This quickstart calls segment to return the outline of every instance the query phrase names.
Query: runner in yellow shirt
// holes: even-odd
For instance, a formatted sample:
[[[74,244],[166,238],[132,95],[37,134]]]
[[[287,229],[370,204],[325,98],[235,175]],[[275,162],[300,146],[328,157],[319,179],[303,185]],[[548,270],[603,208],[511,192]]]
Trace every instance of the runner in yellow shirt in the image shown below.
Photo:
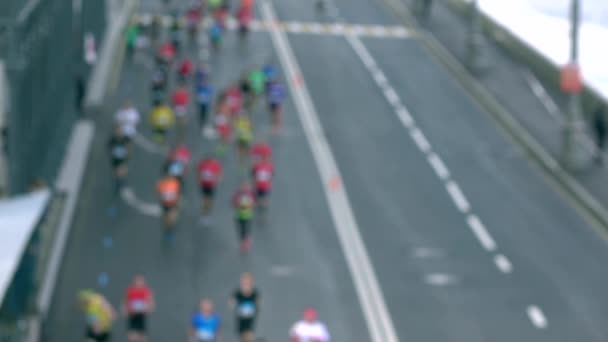
[[[175,122],[175,116],[171,108],[166,104],[160,104],[154,107],[150,115],[150,122],[155,133],[154,139],[160,144],[164,144],[166,140],[167,133],[170,128],[174,126]]]
[[[79,292],[78,297],[80,304],[85,314],[87,324],[86,335],[85,337],[87,342],[102,342],[109,341],[113,322],[116,318],[116,314],[114,309],[104,296],[92,290],[83,290]]]

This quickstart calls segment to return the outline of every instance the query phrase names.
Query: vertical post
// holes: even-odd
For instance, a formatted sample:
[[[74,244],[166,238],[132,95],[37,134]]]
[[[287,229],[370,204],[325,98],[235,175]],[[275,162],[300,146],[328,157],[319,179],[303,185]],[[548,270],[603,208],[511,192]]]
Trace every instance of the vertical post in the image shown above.
[[[563,146],[562,156],[564,165],[567,169],[572,170],[575,165],[574,151],[576,134],[580,124],[581,112],[580,97],[578,93],[571,93],[569,99],[569,107],[564,129]],[[578,56],[579,54],[578,47],[580,20],[580,0],[572,0],[570,13],[571,25],[571,35],[570,40],[571,44],[570,49],[570,62],[574,65],[578,65]]]

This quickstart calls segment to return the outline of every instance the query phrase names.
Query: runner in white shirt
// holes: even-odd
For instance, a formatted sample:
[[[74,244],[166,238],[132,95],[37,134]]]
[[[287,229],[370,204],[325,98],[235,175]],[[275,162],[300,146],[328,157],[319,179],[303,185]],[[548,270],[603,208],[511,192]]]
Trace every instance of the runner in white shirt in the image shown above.
[[[303,319],[295,323],[290,330],[290,342],[330,342],[330,336],[325,324],[317,320],[317,313],[315,309],[311,308],[306,308],[303,313]]]
[[[126,136],[131,139],[136,135],[137,131],[137,127],[140,121],[140,114],[134,106],[130,102],[126,102],[124,106],[116,113],[115,118],[115,122],[119,125]]]

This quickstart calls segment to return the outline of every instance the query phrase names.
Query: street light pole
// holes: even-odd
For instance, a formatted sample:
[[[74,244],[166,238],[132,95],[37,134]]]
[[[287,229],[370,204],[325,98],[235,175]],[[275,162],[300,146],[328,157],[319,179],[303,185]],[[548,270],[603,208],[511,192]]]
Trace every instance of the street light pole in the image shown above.
[[[564,131],[563,148],[562,155],[564,164],[566,168],[572,170],[575,165],[574,155],[575,143],[575,139],[580,125],[581,111],[580,96],[578,92],[574,92],[570,94],[569,101],[569,106]],[[570,61],[571,65],[578,65],[579,53],[578,46],[580,22],[580,0],[572,0],[570,13],[571,21],[571,35],[570,40],[571,44],[570,49]]]
[[[468,32],[467,39],[467,60],[469,69],[473,72],[478,71],[479,67],[479,62],[481,50],[481,19],[478,0],[472,0],[470,7],[470,15],[471,19]]]

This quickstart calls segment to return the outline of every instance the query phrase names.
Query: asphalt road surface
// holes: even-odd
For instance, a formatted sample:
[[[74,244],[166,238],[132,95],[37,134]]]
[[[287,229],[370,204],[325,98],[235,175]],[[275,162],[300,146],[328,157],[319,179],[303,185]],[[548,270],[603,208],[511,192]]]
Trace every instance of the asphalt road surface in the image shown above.
[[[244,47],[231,32],[219,53],[211,53],[212,80],[217,89],[226,86],[244,70],[272,59],[283,68],[292,96],[286,103],[284,133],[272,139],[276,172],[268,224],[255,226],[253,250],[249,256],[239,255],[229,199],[243,175],[232,150],[223,160],[226,172],[218,194],[212,228],[198,225],[200,197],[192,176],[187,180],[186,201],[174,246],[162,247],[159,219],[123,202],[115,219],[107,214],[112,201],[109,167],[105,147],[113,111],[126,99],[132,99],[143,113],[149,112],[149,54],[145,51],[124,65],[121,81],[103,117],[96,118],[98,130],[72,234],[48,322],[45,341],[82,341],[82,316],[75,307],[75,294],[79,288],[96,287],[118,305],[133,273],[144,272],[156,295],[159,309],[151,318],[150,342],[185,340],[190,315],[201,297],[213,298],[225,322],[225,341],[237,341],[227,301],[244,269],[254,272],[263,300],[258,333],[268,341],[286,341],[287,331],[305,306],[314,305],[330,329],[334,341],[375,341],[370,333],[374,318],[363,302],[386,308],[398,341],[607,341],[608,331],[603,319],[608,315],[608,297],[603,293],[608,284],[603,261],[608,259],[607,243],[563,199],[434,59],[412,38],[348,36],[344,34],[288,32],[286,44],[277,43],[278,31],[261,30],[252,34]],[[380,0],[335,0],[326,14],[315,13],[312,1],[284,0],[271,2],[273,11],[282,22],[317,22],[391,26],[400,25]],[[343,235],[336,228],[342,222],[328,193],[337,188],[345,194],[356,223],[347,228],[360,234],[374,272],[365,278],[378,280],[380,295],[356,288],[361,265],[353,265],[345,256]],[[160,170],[163,152],[138,145],[130,165],[129,186],[142,202],[154,203],[154,185]],[[318,146],[326,141],[339,172],[334,185],[325,183]],[[214,148],[215,141],[201,135],[196,125],[190,126],[187,139],[197,159]],[[268,136],[268,116],[262,105],[253,113],[257,137]],[[324,137],[310,135],[306,130],[306,108],[319,119]],[[200,57],[202,45],[194,41],[186,50],[194,58]],[[116,340],[124,340],[124,324],[115,325]],[[146,121],[141,126],[141,135],[151,137]],[[268,11],[259,10],[258,20],[268,19]],[[286,62],[285,44],[295,58]],[[301,79],[288,77],[299,68]],[[142,10],[156,6],[150,0]],[[309,103],[302,92],[310,93]]]

